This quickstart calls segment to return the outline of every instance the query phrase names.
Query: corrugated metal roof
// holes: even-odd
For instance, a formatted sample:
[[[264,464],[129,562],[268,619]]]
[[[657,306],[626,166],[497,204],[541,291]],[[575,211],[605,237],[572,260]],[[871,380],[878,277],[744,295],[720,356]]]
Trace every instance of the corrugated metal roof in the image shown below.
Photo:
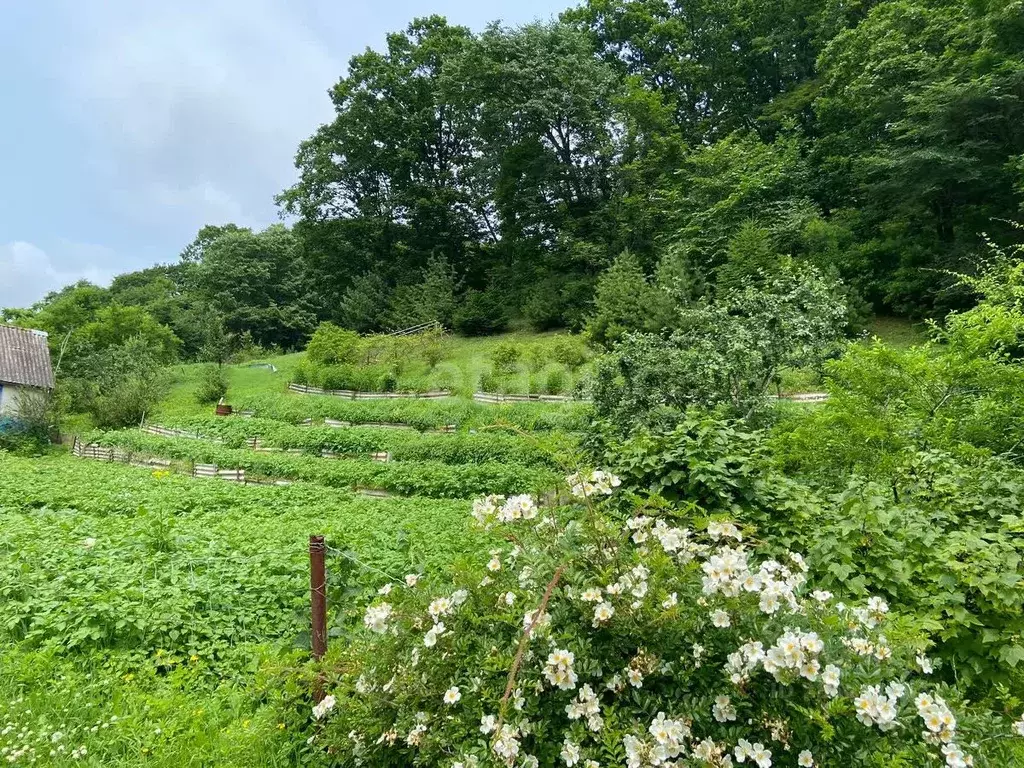
[[[40,331],[20,328],[0,323],[0,383],[4,383],[51,389],[54,385],[54,377],[51,365],[47,333]]]

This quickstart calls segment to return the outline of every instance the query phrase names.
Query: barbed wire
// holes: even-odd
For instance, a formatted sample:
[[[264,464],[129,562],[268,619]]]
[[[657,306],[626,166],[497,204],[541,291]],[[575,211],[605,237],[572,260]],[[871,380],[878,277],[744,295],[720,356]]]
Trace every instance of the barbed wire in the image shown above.
[[[404,583],[403,579],[397,578],[381,569],[361,561],[349,552],[340,550],[325,544],[325,552],[341,557],[363,568],[377,573],[387,578],[391,581],[398,584]]]

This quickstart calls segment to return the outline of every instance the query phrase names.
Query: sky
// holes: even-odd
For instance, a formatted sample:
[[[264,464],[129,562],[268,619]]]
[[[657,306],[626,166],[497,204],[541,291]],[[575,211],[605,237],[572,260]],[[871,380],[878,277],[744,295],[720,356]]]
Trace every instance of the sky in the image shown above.
[[[259,229],[280,220],[272,198],[296,180],[293,158],[299,142],[333,116],[327,90],[345,73],[349,57],[368,48],[382,49],[386,33],[403,28],[415,17],[436,13],[477,30],[497,19],[511,26],[554,16],[570,3],[562,0],[182,0],[171,3],[130,0],[0,0],[0,105],[0,307],[27,307],[50,291],[83,278],[104,285],[116,274],[174,260],[202,225],[228,222]]]

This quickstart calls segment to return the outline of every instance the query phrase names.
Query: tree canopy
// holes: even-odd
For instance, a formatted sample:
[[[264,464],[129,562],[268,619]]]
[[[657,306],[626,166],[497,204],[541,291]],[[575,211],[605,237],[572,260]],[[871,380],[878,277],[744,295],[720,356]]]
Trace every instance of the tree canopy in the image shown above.
[[[1019,0],[888,0],[884,2],[687,0],[588,0],[556,21],[473,31],[432,15],[388,36],[384,48],[357,53],[330,92],[335,116],[298,146],[296,181],[277,197],[288,223],[257,232],[222,222],[203,227],[174,263],[119,276],[108,290],[78,285],[52,295],[31,311],[5,314],[61,334],[90,322],[99,306],[137,306],[176,335],[187,358],[210,348],[209,329],[269,346],[300,346],[322,320],[369,332],[432,319],[471,332],[489,332],[514,322],[539,328],[583,327],[594,309],[599,279],[624,252],[647,281],[684,280],[693,299],[708,299],[795,258],[844,281],[851,310],[937,318],[974,300],[952,274],[973,272],[986,235],[1011,246],[1021,235],[1007,223],[1021,217],[1024,196],[1024,23]]]

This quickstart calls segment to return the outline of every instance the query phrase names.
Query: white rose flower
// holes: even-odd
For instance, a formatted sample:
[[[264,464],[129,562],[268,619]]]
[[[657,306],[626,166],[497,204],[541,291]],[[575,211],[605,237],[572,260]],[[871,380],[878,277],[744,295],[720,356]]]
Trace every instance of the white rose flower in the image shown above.
[[[461,693],[458,687],[454,686],[446,691],[443,698],[444,703],[450,706],[456,704],[461,698]]]
[[[596,627],[605,622],[609,621],[616,611],[610,602],[601,602],[596,606],[594,611],[593,626]]]
[[[328,695],[319,703],[312,708],[313,717],[318,720],[323,718],[336,706],[336,698],[332,695]]]

